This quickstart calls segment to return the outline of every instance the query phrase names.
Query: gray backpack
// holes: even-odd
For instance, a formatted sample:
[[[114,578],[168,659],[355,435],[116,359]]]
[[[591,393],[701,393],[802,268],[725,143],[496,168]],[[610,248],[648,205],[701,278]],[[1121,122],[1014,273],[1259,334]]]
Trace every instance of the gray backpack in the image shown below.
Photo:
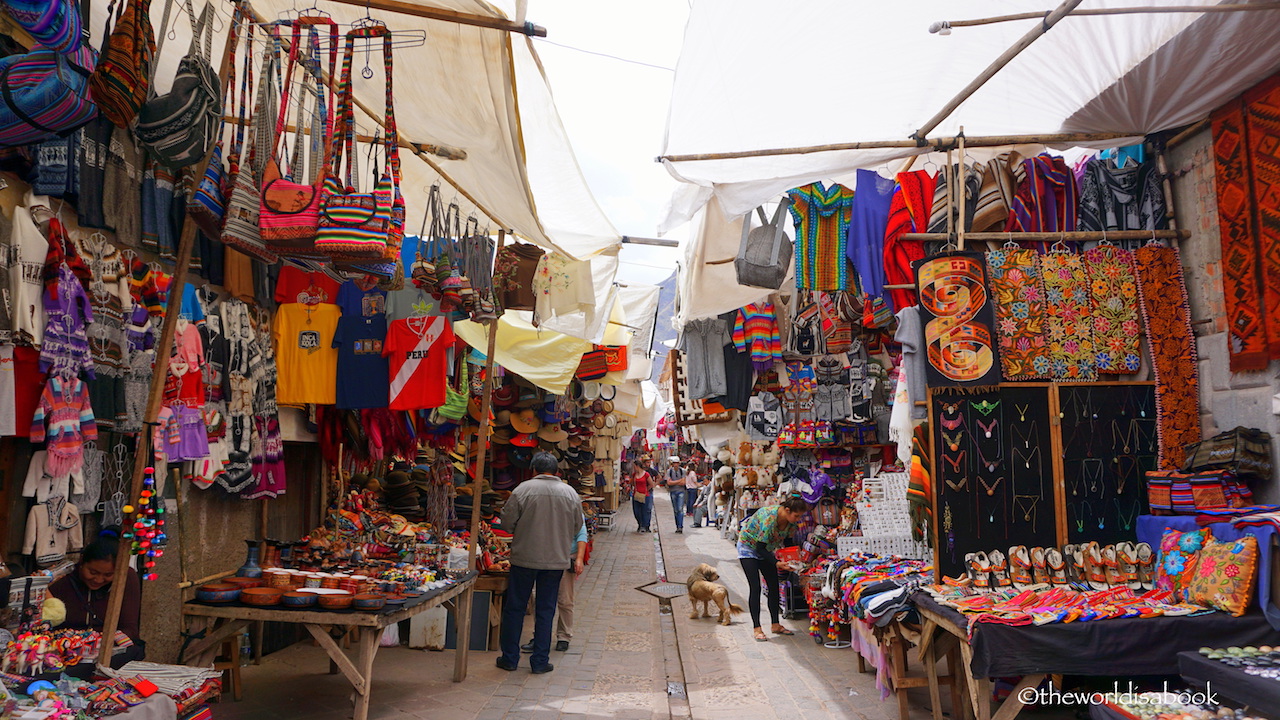
[[[212,25],[213,7],[207,3],[198,18],[194,21],[191,45],[188,53],[181,61],[170,92],[162,96],[152,95],[140,109],[135,130],[136,135],[158,161],[171,168],[179,168],[200,163],[214,142],[222,126],[222,103],[221,80],[210,62],[213,29]],[[191,2],[187,0],[187,12],[195,18]]]
[[[734,262],[739,285],[777,290],[787,276],[793,256],[793,243],[784,231],[786,210],[789,203],[784,199],[778,206],[771,220],[767,220],[763,207],[757,207],[755,211],[760,217],[762,225],[751,229],[751,212],[744,217],[741,244]]]

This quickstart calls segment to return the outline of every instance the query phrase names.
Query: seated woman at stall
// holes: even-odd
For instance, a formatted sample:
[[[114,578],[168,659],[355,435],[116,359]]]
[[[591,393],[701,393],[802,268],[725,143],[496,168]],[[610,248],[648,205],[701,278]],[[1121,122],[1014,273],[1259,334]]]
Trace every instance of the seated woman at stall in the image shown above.
[[[49,585],[48,594],[66,604],[66,619],[58,628],[103,630],[119,544],[119,531],[114,528],[104,528],[96,539],[85,547],[77,564],[72,572]],[[145,655],[145,645],[140,636],[141,606],[141,581],[135,570],[130,567],[127,572],[118,628],[133,641],[133,645],[112,656],[111,666],[117,668],[130,660],[141,660]]]

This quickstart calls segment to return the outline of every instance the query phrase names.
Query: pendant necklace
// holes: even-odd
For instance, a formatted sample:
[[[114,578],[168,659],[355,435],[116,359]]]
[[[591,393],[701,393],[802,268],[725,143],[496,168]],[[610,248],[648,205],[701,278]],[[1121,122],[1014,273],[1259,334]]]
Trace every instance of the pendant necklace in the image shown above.
[[[993,437],[993,433],[997,430],[998,418],[992,418],[990,424],[984,424],[982,420],[977,420],[977,423],[988,439]]]
[[[1125,432],[1122,434],[1120,430],[1120,423],[1116,420],[1112,420],[1111,424],[1112,426],[1113,441],[1112,450],[1115,451],[1119,445],[1123,444],[1123,453],[1126,455],[1131,454],[1135,432],[1135,427],[1132,422],[1128,423]]]
[[[1088,485],[1090,492],[1097,494],[1104,476],[1104,467],[1100,458],[1087,458],[1081,461],[1081,472],[1083,479]]]
[[[1013,426],[1011,435],[1015,440],[1022,439],[1024,449],[1030,449],[1030,440],[1036,438],[1038,428],[1036,422],[1032,421],[1027,429],[1025,433],[1017,426]]]
[[[1004,500],[1002,495],[1000,500],[993,504],[989,511],[989,522],[994,524],[995,519],[996,509],[1000,507]],[[1006,538],[1008,533],[1006,528]]]
[[[1075,519],[1076,529],[1078,533],[1083,533],[1085,524],[1085,511],[1088,510],[1091,514],[1091,506],[1087,501],[1081,503],[1076,509],[1076,517]]]
[[[954,458],[947,455],[943,456],[956,474],[963,474],[963,467],[965,458],[967,451],[963,450]]]
[[[994,459],[988,459],[980,446],[977,446],[977,452],[979,457],[980,463],[986,467],[988,472],[994,472],[1000,465],[1003,461],[1003,453],[1002,448],[997,448],[999,452]]]
[[[1118,457],[1113,460],[1116,465],[1116,495],[1124,494],[1125,487],[1129,475],[1133,473],[1137,468],[1137,462],[1135,458],[1131,457]],[[1126,460],[1128,466],[1126,467]]]
[[[939,418],[941,426],[948,430],[954,430],[963,426],[964,422],[964,418],[962,416],[954,419],[948,419],[944,417]]]
[[[1117,517],[1123,529],[1127,531],[1131,530],[1139,508],[1139,504],[1135,503],[1129,516],[1126,520],[1118,499],[1113,499],[1117,509]]]
[[[966,476],[958,482],[954,482],[949,478],[943,478],[948,487],[954,492],[960,493],[966,491],[969,478]]]
[[[1030,404],[1026,405],[1016,405],[1015,403],[1015,408],[1019,414],[1019,420],[1022,422],[1026,422],[1027,418],[1026,417],[1027,412],[1030,410]]]
[[[1030,470],[1032,467],[1032,459],[1036,459],[1036,464],[1039,465],[1039,458],[1040,448],[1036,447],[1028,452],[1025,452],[1015,447],[1013,450],[1014,457],[1022,461],[1025,469]]]
[[[1000,400],[992,401],[984,399],[984,400],[976,402],[970,400],[970,406],[982,413],[983,416],[990,416],[993,412],[997,410],[1000,404]]]
[[[942,405],[944,413],[948,415],[956,415],[959,411],[961,404],[960,402],[952,403],[943,402]]]
[[[1151,397],[1145,390],[1140,390],[1141,397],[1137,404],[1138,414],[1140,418],[1146,418],[1148,415],[1148,409]]]
[[[964,436],[963,430],[953,436],[945,432],[941,433],[944,440],[952,452],[958,452],[960,449],[960,444]]]
[[[1004,479],[1003,477],[997,478],[993,483],[988,484],[984,478],[978,477],[979,481],[988,496],[994,496],[1000,484]]]
[[[1014,502],[1015,512],[1019,512],[1023,514],[1024,520],[1031,523],[1031,529],[1034,533],[1036,523],[1035,519],[1037,515],[1037,506],[1041,496],[1029,495],[1014,495]]]
[[[945,503],[944,508],[943,529],[946,534],[948,549],[954,561],[955,545],[955,541],[952,510],[949,503]]]

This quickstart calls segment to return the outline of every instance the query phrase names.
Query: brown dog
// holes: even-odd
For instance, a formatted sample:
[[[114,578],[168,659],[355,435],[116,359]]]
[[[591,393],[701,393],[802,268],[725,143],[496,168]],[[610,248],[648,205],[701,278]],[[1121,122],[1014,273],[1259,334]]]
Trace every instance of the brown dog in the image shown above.
[[[723,625],[729,625],[731,616],[745,612],[742,607],[728,602],[727,588],[715,582],[719,577],[717,571],[706,563],[697,566],[686,581],[688,595],[692,605],[691,619],[710,617],[709,609],[711,601],[715,603],[719,610],[718,622]],[[702,613],[699,617],[698,602],[702,602]]]

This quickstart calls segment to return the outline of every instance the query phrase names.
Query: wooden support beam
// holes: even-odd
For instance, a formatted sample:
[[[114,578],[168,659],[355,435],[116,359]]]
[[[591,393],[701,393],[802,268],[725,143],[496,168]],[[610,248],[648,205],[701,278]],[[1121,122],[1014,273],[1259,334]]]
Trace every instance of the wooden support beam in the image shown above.
[[[494,388],[494,365],[499,319],[488,321],[488,330],[483,387],[481,399],[480,426],[474,441],[480,444],[474,467],[470,532],[468,545],[469,571],[475,570],[475,563],[478,551],[483,480],[490,447],[492,396]],[[461,682],[466,678],[471,629],[472,602],[474,595],[471,585],[460,599],[459,610],[455,613],[456,627],[456,638],[454,682]],[[500,229],[496,249],[500,252],[505,243],[506,233]],[[470,463],[468,451],[464,465]]]
[[[398,146],[416,153],[428,153],[447,160],[466,160],[468,155],[465,149],[443,144],[414,143],[400,136]],[[360,143],[384,143],[384,138],[380,136],[376,137],[367,134],[357,133],[354,138]],[[236,116],[224,115],[223,120],[227,124],[250,126],[252,122],[248,119],[242,120]],[[284,132],[296,133],[297,129],[293,124],[287,124]]]
[[[1280,10],[1280,2],[1259,2],[1246,4],[1202,5],[1177,5],[1163,6],[1078,9],[1069,14],[1074,17],[1137,14],[1209,13]],[[952,28],[977,26],[1023,20],[1039,20],[1045,17],[1045,12],[1028,12],[965,20],[936,22],[929,27],[930,33],[938,33]]]
[[[679,242],[675,240],[652,238],[646,238],[627,236],[622,236],[621,242],[625,244],[641,245],[674,248],[679,247]]]
[[[338,3],[358,6],[362,8],[390,12],[417,17],[485,28],[496,29],[521,34],[532,37],[547,37],[546,29],[531,22],[519,23],[504,19],[466,13],[426,6],[400,0],[331,0]]]
[[[128,502],[135,502],[142,490],[146,469],[154,464],[150,439],[150,428],[157,423],[175,335],[183,294],[182,289],[190,265],[197,229],[192,215],[187,214],[178,243],[176,264],[155,354],[154,366],[143,419],[143,429],[136,447]],[[120,538],[103,626],[103,637],[98,659],[99,664],[109,666],[115,643],[115,633],[118,627],[131,555],[132,543],[124,538]],[[229,73],[232,36],[229,32],[223,49],[219,77],[227,77]],[[216,146],[211,144],[202,161],[194,167],[192,177],[203,178]],[[124,517],[124,528],[131,528],[135,517]]]
[[[1065,0],[1059,7],[1044,15],[1042,21],[1011,46],[969,83],[940,110],[913,134],[913,138],[925,138],[957,108],[1019,54],[1040,37],[1049,31],[1054,25],[1078,6],[1083,0]]]
[[[868,141],[758,150],[658,156],[655,161],[683,162],[810,154],[821,152],[866,149],[914,149],[922,153],[932,150],[944,150],[958,145],[959,138],[955,136],[942,136],[921,140],[898,140]],[[1051,145],[1093,143],[1144,136],[1143,131],[1127,132],[1087,133],[1051,133],[985,136],[967,136],[965,142],[967,147],[996,147],[1025,144],[1038,144]]]
[[[1060,240],[1070,241],[1131,240],[1168,239],[1186,239],[1191,235],[1186,230],[1164,230],[1090,231],[1055,232],[1016,232],[1012,233],[990,232],[967,233],[966,238],[972,242],[1012,240],[1016,242],[1028,241],[1049,242]],[[944,233],[904,233],[900,239],[914,241],[945,241],[949,237]]]
[[[359,670],[324,627],[316,624],[307,623],[303,625],[326,652],[334,664],[347,678],[358,694],[365,694],[367,690],[367,683]]]

